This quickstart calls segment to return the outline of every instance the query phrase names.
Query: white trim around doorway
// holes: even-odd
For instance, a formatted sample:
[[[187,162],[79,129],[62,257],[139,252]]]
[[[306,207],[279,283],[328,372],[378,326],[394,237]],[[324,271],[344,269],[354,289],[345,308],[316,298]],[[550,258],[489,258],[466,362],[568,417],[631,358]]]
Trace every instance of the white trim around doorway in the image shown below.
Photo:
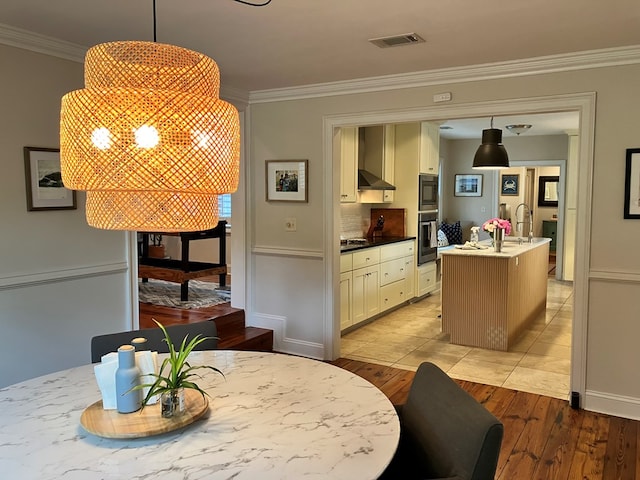
[[[323,141],[325,220],[326,225],[324,246],[326,293],[325,306],[326,310],[324,332],[325,358],[337,359],[340,352],[339,258],[340,204],[339,200],[340,180],[339,175],[340,169],[339,156],[334,154],[334,135],[336,129],[345,126],[388,123],[395,123],[489,116],[575,111],[580,114],[578,177],[578,193],[576,229],[576,258],[574,282],[574,311],[572,332],[571,391],[577,392],[584,398],[586,387],[586,380],[588,289],[588,279],[590,264],[591,200],[594,156],[593,155],[596,96],[595,92],[573,94],[442,106],[368,112],[357,112],[346,114],[327,116],[323,119]]]

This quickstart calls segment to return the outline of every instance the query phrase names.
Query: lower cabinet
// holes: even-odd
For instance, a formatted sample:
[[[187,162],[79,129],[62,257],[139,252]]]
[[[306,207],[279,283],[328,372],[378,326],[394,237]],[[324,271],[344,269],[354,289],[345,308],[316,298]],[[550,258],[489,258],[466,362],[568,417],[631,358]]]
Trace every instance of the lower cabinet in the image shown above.
[[[418,271],[418,289],[417,296],[420,297],[425,295],[435,290],[436,288],[436,262],[429,262],[431,263],[424,264],[417,267]]]
[[[340,269],[340,324],[342,330],[362,322],[398,305],[416,296],[414,240],[360,250],[351,253],[346,253],[341,256]]]
[[[341,330],[353,325],[353,279],[352,272],[348,271],[340,274],[340,326]]]
[[[355,324],[367,319],[379,313],[380,309],[379,278],[379,265],[353,270],[353,293],[352,297],[353,309],[353,323]]]
[[[416,296],[415,283],[415,275],[416,261],[413,255],[404,258],[405,266],[405,295],[407,300],[414,298]]]

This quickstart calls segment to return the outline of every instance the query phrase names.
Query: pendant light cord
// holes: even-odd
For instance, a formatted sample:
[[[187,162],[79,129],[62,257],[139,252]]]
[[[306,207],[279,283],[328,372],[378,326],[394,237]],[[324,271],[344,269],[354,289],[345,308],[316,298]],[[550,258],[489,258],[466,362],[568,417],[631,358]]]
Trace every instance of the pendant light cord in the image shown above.
[[[153,42],[156,43],[157,41],[157,29],[156,4],[156,0],[153,0]]]
[[[267,0],[262,3],[252,3],[247,1],[241,0],[234,0],[235,2],[240,3],[246,5],[257,7],[262,7],[268,5],[273,0]]]

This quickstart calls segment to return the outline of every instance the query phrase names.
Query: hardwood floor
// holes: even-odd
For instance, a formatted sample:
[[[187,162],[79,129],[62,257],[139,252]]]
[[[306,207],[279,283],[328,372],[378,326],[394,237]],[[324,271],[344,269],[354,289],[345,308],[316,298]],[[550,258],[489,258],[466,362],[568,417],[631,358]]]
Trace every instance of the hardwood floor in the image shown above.
[[[538,479],[561,480],[640,480],[640,422],[632,420],[580,410],[571,409],[568,402],[554,398],[465,381],[456,380],[458,384],[480,402],[504,424],[505,432],[495,480],[521,480]],[[415,372],[342,358],[331,363],[365,378],[384,392],[394,404],[402,404],[406,398]]]

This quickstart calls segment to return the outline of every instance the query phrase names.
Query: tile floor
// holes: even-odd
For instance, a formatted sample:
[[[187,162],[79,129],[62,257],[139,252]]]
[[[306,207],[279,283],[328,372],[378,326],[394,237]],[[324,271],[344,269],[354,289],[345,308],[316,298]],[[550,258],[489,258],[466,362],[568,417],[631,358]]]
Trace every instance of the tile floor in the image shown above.
[[[438,292],[419,301],[396,310],[342,337],[341,350],[342,357],[413,370],[424,361],[432,361],[454,378],[504,387],[568,400],[570,371],[573,285],[571,282],[563,282],[550,278],[548,282],[547,309],[520,337],[514,346],[507,352],[499,352],[478,348],[449,344],[448,335],[441,333],[440,306],[440,296]]]

